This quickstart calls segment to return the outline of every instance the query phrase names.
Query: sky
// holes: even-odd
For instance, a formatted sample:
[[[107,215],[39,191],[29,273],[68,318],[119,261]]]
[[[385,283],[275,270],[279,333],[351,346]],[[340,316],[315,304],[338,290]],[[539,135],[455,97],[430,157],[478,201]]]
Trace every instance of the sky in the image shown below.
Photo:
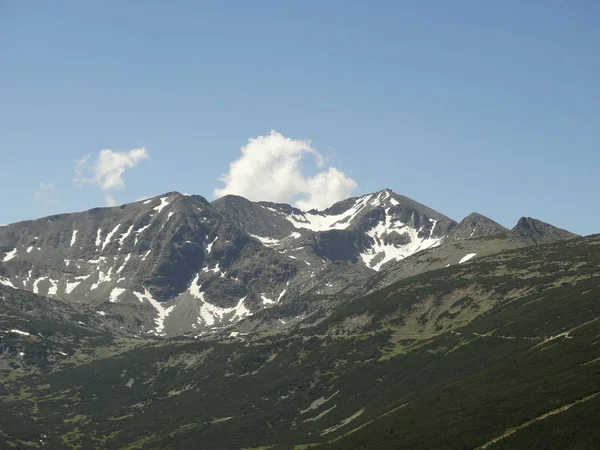
[[[0,0],[0,225],[52,214],[125,203],[171,191],[203,195],[210,200],[231,193],[257,200],[288,202],[304,209],[323,208],[340,199],[391,188],[459,221],[474,210],[512,228],[520,216],[531,216],[583,235],[600,232],[600,209],[598,205],[600,157],[600,3],[593,1],[442,1],[420,2],[386,1],[186,1],[104,2]]]

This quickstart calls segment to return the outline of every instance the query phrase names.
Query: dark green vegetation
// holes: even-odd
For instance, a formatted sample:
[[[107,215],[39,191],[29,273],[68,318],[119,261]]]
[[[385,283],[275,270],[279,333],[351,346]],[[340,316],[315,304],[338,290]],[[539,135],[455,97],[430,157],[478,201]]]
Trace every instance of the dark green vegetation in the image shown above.
[[[299,328],[288,333],[203,340],[134,340],[105,333],[84,317],[76,326],[68,312],[54,316],[50,307],[45,314],[16,319],[20,292],[7,289],[0,291],[4,301],[0,330],[17,328],[31,334],[4,333],[0,389],[0,448],[195,448],[218,449],[257,448],[307,448],[309,444],[328,449],[513,449],[583,449],[600,448],[600,293],[600,236],[549,245],[513,250],[411,277],[339,306],[326,320],[311,328]],[[68,354],[64,362],[52,356],[58,350]]]

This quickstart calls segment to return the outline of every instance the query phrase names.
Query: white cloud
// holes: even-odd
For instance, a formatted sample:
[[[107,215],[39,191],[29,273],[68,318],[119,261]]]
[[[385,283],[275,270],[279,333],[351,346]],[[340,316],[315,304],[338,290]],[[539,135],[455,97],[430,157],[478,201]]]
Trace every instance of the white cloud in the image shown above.
[[[114,197],[110,194],[106,194],[105,197],[105,201],[107,206],[111,207],[113,206],[117,206],[118,203]]]
[[[148,158],[148,153],[146,149],[142,147],[133,149],[128,152],[116,152],[109,149],[104,149],[100,151],[96,160],[91,165],[89,161],[90,157],[89,154],[80,160],[76,161],[73,183],[78,186],[89,184],[100,187],[105,193],[105,198],[107,206],[115,206],[118,201],[108,192],[118,189],[123,188],[125,184],[124,174],[126,170],[135,167],[142,161]]]
[[[241,156],[230,164],[228,173],[219,178],[226,186],[213,190],[216,198],[229,194],[240,195],[255,201],[290,202],[296,200],[295,205],[302,209],[323,209],[338,201],[349,197],[357,185],[354,181],[336,168],[326,168],[323,157],[312,146],[309,140],[295,140],[286,137],[272,130],[268,135],[249,139],[248,144],[241,148]],[[303,158],[308,155],[313,156],[317,167],[322,170],[312,176],[303,174],[301,165]]]
[[[53,183],[46,182],[42,181],[39,186],[34,195],[35,201],[46,206],[58,205],[58,197],[54,190],[54,186]]]

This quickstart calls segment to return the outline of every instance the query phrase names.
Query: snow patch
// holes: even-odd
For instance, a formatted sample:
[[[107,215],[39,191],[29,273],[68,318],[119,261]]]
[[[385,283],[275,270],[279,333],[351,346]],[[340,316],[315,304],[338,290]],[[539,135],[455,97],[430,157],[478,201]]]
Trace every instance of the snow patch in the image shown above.
[[[9,279],[5,278],[0,278],[0,284],[10,287],[15,288],[15,287]]]
[[[369,201],[373,200],[373,193],[359,198],[353,206],[343,213],[336,215],[326,215],[322,213],[318,213],[304,212],[300,214],[292,214],[285,218],[296,228],[305,228],[314,231],[323,231],[335,229],[346,229],[352,221],[364,208],[368,206]]]
[[[10,331],[13,333],[19,334],[25,336],[30,336],[30,333],[16,329],[11,329]]]
[[[430,238],[434,237],[433,236],[434,231],[436,226],[438,222],[439,221],[430,218],[429,221],[433,223],[430,233]]]
[[[158,211],[156,212],[159,213],[169,204],[168,197],[164,197],[160,198],[160,200],[161,203],[157,206],[153,208],[154,211]]]
[[[218,238],[218,235],[212,242],[206,245],[206,253],[209,254],[211,253],[212,247],[214,243],[215,243]]]
[[[470,253],[466,255],[459,261],[459,264],[461,264],[468,261],[474,257],[475,255],[476,257],[476,253]]]
[[[158,301],[153,298],[148,290],[144,286],[144,293],[139,293],[134,291],[133,293],[142,303],[144,298],[157,310],[157,316],[155,319],[156,327],[154,332],[158,334],[162,334],[164,329],[164,321],[166,318],[172,311],[175,307],[175,305],[165,308],[162,303]]]
[[[95,242],[95,246],[98,247],[100,246],[102,242],[101,237],[101,228],[98,228]]]
[[[287,290],[287,288],[283,290],[279,295],[277,299],[277,302],[279,302],[285,294]]]
[[[118,268],[116,273],[119,274],[120,274],[129,260],[131,256],[131,253],[130,253],[125,256],[125,257],[122,265]]]
[[[122,293],[126,291],[126,289],[117,287],[114,287],[109,296],[109,301],[114,303],[118,302],[118,298]]]
[[[29,246],[26,251],[28,252],[26,253],[30,253],[33,249],[33,246]]]
[[[41,277],[35,280],[33,284],[33,293],[38,294],[39,292],[39,288],[38,286],[40,282],[46,279],[48,279],[48,277],[44,276],[45,277]]]
[[[89,260],[88,259],[88,263],[93,264],[97,264],[106,260],[106,257],[98,257],[100,258]]]
[[[200,291],[201,287],[198,283],[199,275],[196,275],[188,290],[191,295],[195,298],[201,300],[202,304],[200,306],[197,322],[199,324],[203,323],[208,326],[213,326],[217,320],[221,320],[226,316],[233,314],[229,319],[229,321],[236,321],[245,316],[251,315],[250,311],[244,306],[245,297],[239,300],[236,306],[229,308],[223,308],[208,302],[204,297],[204,293]]]
[[[58,280],[54,280],[50,279],[49,278],[50,286],[48,290],[48,294],[46,294],[50,296],[52,295],[56,295],[58,290]]]
[[[71,247],[75,244],[76,240],[76,235],[77,237],[78,230],[73,230],[70,243],[70,247]]]
[[[422,238],[418,237],[419,231],[409,226],[394,218],[390,213],[390,208],[385,208],[385,219],[370,229],[367,233],[374,241],[373,245],[360,255],[366,266],[378,271],[386,263],[393,260],[401,260],[421,250],[438,246],[443,238]],[[407,236],[410,241],[406,244],[397,246],[391,243],[386,243],[385,238],[392,232]],[[373,262],[377,257],[377,263]]]
[[[134,225],[131,225],[127,230],[125,233],[123,233],[119,239],[119,246],[122,246],[126,238],[131,234],[134,227]]]
[[[66,282],[65,292],[66,294],[70,294],[81,282],[82,281],[76,281],[74,282]]]
[[[134,245],[137,245],[138,238],[141,233],[151,226],[151,223],[147,225],[140,228],[134,232],[136,236],[135,237]]]
[[[95,283],[94,282],[90,288],[90,291],[96,289],[100,284],[111,281],[111,278],[112,266],[106,274],[102,271],[99,271],[99,274],[98,279]]]
[[[6,254],[4,257],[2,261],[5,262],[6,262],[16,257],[17,253],[17,248],[14,248],[13,250],[7,253]]]
[[[188,289],[189,293],[195,298],[199,299],[203,299],[202,293],[200,291],[201,285],[197,284],[199,277],[198,273]]]
[[[248,233],[250,236],[258,240],[264,245],[268,247],[274,246],[279,244],[280,242],[281,241],[273,238],[259,236]]]
[[[261,293],[261,298],[263,305],[273,304],[277,303],[276,302],[268,298],[263,294],[265,293]]]
[[[113,229],[113,230],[108,233],[102,245],[102,250],[104,250],[106,246],[110,243],[111,240],[113,235],[114,235],[120,226],[122,224],[117,224]]]

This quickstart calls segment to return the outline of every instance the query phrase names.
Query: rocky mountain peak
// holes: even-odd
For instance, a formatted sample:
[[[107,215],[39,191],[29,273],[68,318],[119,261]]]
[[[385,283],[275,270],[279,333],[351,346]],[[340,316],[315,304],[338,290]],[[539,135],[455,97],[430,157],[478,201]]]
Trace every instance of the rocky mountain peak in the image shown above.
[[[488,236],[506,233],[510,231],[496,222],[481,214],[474,212],[463,219],[451,232],[451,238],[455,240],[470,239],[484,236]]]
[[[535,244],[542,244],[556,242],[561,240],[572,239],[580,236],[566,230],[558,228],[552,225],[530,217],[521,217],[512,230],[512,232],[524,241]]]

